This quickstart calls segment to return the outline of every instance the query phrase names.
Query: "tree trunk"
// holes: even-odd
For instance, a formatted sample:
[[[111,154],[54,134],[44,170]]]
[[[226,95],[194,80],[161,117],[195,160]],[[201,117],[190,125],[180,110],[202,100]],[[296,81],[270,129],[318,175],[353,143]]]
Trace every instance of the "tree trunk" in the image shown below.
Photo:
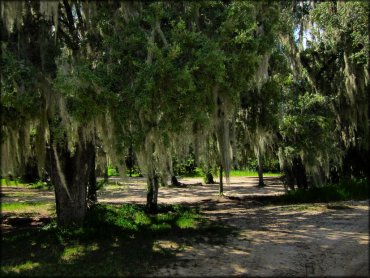
[[[284,174],[284,182],[287,187],[291,190],[294,190],[294,184],[295,186],[294,178],[295,180],[294,175],[292,169],[288,166],[283,170]]]
[[[219,184],[219,195],[223,195],[223,168],[224,167],[220,166],[220,168],[219,172],[220,170],[219,174],[220,172],[219,181],[220,181]]]
[[[103,179],[104,177],[104,183],[108,183],[109,179],[108,170],[108,165],[105,166],[104,174]]]
[[[31,157],[26,163],[25,166],[25,170],[21,178],[22,178],[22,181],[26,183],[33,183],[37,182],[40,178],[38,174],[38,167],[37,162],[35,157]]]
[[[148,189],[147,194],[147,211],[152,214],[156,214],[157,212],[158,189],[158,177],[155,173],[151,173],[148,175],[147,182]]]
[[[307,189],[308,187],[307,178],[306,173],[304,167],[300,158],[294,158],[293,161],[293,172],[297,183],[297,187],[300,188]]]
[[[214,180],[213,176],[211,172],[207,172],[205,178],[205,184],[213,184],[215,183]]]
[[[134,164],[134,155],[132,146],[130,146],[129,149],[128,156],[126,160],[126,165],[129,171],[129,177],[132,177]]]
[[[86,143],[91,145],[89,147],[93,154],[91,155],[90,172],[88,184],[88,197],[87,195],[88,201],[88,205],[90,206],[96,203],[97,201],[97,194],[96,175],[95,169],[96,163],[96,154],[94,145],[91,143]]]
[[[263,178],[263,159],[261,155],[259,153],[258,155],[258,173],[259,181],[258,186],[262,187],[265,186]]]
[[[177,179],[175,175],[172,175],[171,178],[171,185],[174,187],[181,187],[181,184]]]
[[[83,223],[87,208],[87,187],[89,180],[91,171],[95,171],[91,167],[92,155],[96,155],[91,150],[91,143],[84,144],[80,136],[79,145],[77,145],[73,154],[69,151],[66,143],[64,141],[60,144],[53,142],[53,139],[51,135],[50,142],[51,147],[50,154],[50,177],[54,186],[55,192],[57,219],[58,226],[68,226],[74,224],[79,225]]]

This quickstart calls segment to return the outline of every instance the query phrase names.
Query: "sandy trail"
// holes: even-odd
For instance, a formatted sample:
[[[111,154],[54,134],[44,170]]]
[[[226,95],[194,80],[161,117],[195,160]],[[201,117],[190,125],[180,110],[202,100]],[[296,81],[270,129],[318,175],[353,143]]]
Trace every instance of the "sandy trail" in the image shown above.
[[[368,276],[369,257],[368,248],[369,240],[368,231],[368,202],[340,202],[349,209],[334,210],[328,209],[326,205],[316,205],[309,207],[302,211],[290,211],[281,206],[255,207],[225,199],[214,202],[211,210],[208,202],[203,209],[209,218],[218,221],[222,221],[236,228],[237,232],[227,236],[226,243],[221,245],[210,243],[210,239],[205,239],[204,242],[194,243],[178,253],[176,262],[159,268],[154,275],[163,276],[224,276],[239,275],[262,276],[276,276],[280,277],[291,276],[321,276]]]
[[[205,200],[218,200],[218,184],[214,184],[212,185],[192,186],[184,188],[175,188],[161,187],[159,190],[158,199],[158,203],[169,203],[173,204],[180,203],[198,203]],[[231,196],[238,197],[262,195],[276,195],[284,193],[284,189],[280,181],[276,178],[269,177],[265,178],[266,187],[262,188],[257,187],[258,182],[258,178],[254,177],[236,177],[231,179],[230,185],[224,185],[225,196]],[[124,183],[119,179],[111,179],[117,181],[117,184],[122,183],[122,185],[112,190],[101,190],[98,194],[99,202],[104,203],[146,203],[146,180],[143,178],[133,178]],[[184,178],[178,180],[185,184],[193,184],[202,182],[202,178]]]
[[[212,236],[181,244],[181,238],[158,240],[155,244],[156,248],[167,249],[176,253],[176,260],[165,262],[152,270],[148,276],[224,276],[239,275],[262,276],[362,276],[369,276],[369,201],[351,201],[336,203],[336,207],[331,207],[326,204],[319,204],[288,206],[264,206],[253,201],[232,199],[218,196],[218,185],[205,185],[186,188],[160,188],[158,203],[189,203],[198,204],[207,218],[233,228],[234,231],[221,240]],[[132,178],[120,185],[98,191],[98,198],[100,203],[146,203],[145,178]],[[267,187],[257,188],[258,179],[249,177],[231,178],[231,185],[225,185],[225,195],[237,197],[284,194],[283,187],[277,178],[266,178]],[[22,189],[26,194],[17,194],[17,189],[3,187],[1,202],[22,201],[54,201],[54,192]],[[201,179],[191,178],[180,180],[184,183],[192,183],[201,182]],[[122,182],[117,178],[117,184]]]

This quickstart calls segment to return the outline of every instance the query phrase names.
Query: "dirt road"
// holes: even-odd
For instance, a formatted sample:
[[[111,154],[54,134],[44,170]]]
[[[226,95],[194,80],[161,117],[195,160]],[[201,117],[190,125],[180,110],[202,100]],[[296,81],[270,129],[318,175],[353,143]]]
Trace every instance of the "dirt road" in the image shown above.
[[[185,188],[160,188],[159,203],[195,203],[200,205],[207,219],[223,224],[231,228],[232,232],[220,240],[212,236],[181,244],[181,239],[159,240],[155,243],[156,248],[167,249],[176,253],[176,259],[152,269],[148,276],[223,276],[238,275],[261,276],[362,276],[369,277],[369,201],[356,201],[338,202],[334,204],[305,204],[285,206],[266,206],[254,201],[242,200],[236,198],[218,197],[218,185],[208,185]],[[110,186],[98,193],[100,203],[145,203],[145,180],[137,178],[116,186]],[[267,187],[259,189],[255,186],[258,182],[256,178],[233,178],[230,185],[225,186],[225,196],[240,197],[255,195],[271,195],[282,194],[284,190],[277,178],[266,178]],[[39,194],[29,189],[28,194],[15,196],[13,191],[2,188],[2,202],[40,200],[53,201],[53,192]],[[196,183],[201,179],[182,179],[182,183]]]
[[[205,238],[203,242],[195,242],[190,246],[182,247],[183,251],[179,253],[176,262],[159,268],[154,275],[165,276],[223,276],[238,275],[261,276],[276,276],[280,277],[291,276],[368,276],[369,258],[368,202],[342,202],[333,206],[341,209],[330,209],[325,205],[321,204],[302,206],[280,206],[257,207],[253,204],[239,203],[225,199],[221,199],[214,202],[207,202],[202,205],[207,217],[215,221],[222,221],[235,228],[235,232],[227,236],[225,244],[220,245],[212,243],[215,239]],[[172,245],[166,242],[164,248]]]

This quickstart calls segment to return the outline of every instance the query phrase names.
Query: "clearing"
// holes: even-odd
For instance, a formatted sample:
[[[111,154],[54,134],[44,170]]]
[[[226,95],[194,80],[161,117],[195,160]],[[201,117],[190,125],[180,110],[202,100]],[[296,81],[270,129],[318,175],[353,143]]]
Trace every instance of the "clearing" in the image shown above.
[[[152,243],[154,248],[174,253],[175,257],[162,261],[154,266],[150,266],[148,272],[141,274],[148,276],[222,276],[239,275],[262,276],[369,276],[369,201],[348,201],[344,202],[289,205],[267,205],[260,202],[254,197],[284,194],[284,188],[277,177],[265,178],[266,188],[257,188],[258,179],[254,177],[233,177],[230,185],[225,185],[225,197],[218,197],[218,185],[191,186],[184,188],[160,188],[159,203],[198,205],[205,217],[211,221],[231,228],[232,232],[222,236],[218,235],[214,236],[210,235],[199,237],[192,241],[184,240],[179,236],[173,235],[165,239],[158,239]],[[110,178],[111,184],[98,192],[99,203],[135,203],[144,204],[146,200],[145,178],[129,178],[124,181],[117,178]],[[43,202],[51,204],[54,200],[54,193],[50,191],[20,188],[21,187],[2,187],[1,203]],[[45,222],[39,220],[53,214],[53,207],[44,207],[39,215],[28,215],[37,212],[23,211],[21,205],[16,213],[2,209],[2,231],[11,232],[14,228],[9,221],[15,214],[36,217],[40,224]],[[192,184],[202,182],[200,178],[181,179],[182,183]]]

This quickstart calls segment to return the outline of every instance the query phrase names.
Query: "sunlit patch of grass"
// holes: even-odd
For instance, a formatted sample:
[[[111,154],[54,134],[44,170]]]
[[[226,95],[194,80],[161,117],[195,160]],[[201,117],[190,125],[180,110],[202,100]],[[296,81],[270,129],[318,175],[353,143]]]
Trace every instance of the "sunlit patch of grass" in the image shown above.
[[[1,181],[1,186],[4,187],[14,187],[12,186],[27,188],[31,189],[35,189],[50,190],[52,187],[53,186],[49,183],[41,181],[38,181],[34,183],[26,183],[21,180],[22,179],[17,179],[11,180],[2,178]]]
[[[179,217],[176,221],[176,225],[181,229],[187,229],[192,228],[190,229],[195,229],[198,223],[197,219],[195,215],[191,213],[185,213]]]
[[[40,263],[37,262],[27,261],[26,262],[21,264],[15,265],[6,266],[2,266],[2,273],[6,275],[8,274],[8,275],[12,273],[14,274],[18,274],[25,271],[32,271],[32,269],[33,269],[40,266]]]
[[[157,267],[165,261],[176,260],[176,253],[198,237],[205,237],[219,240],[218,244],[226,244],[226,235],[230,235],[233,228],[224,226],[216,226],[213,222],[203,220],[199,209],[180,205],[158,205],[158,214],[154,215],[147,213],[144,205],[96,205],[89,211],[85,223],[81,226],[73,226],[65,228],[57,228],[55,221],[40,228],[25,230],[4,234],[2,240],[2,254],[6,254],[0,262],[1,266],[0,275],[5,276],[14,275],[48,277],[53,275],[62,277],[73,276],[134,276],[141,277],[153,272],[153,267]],[[40,265],[28,263],[33,257]]]
[[[3,178],[1,178],[0,183],[1,181],[1,186],[18,186],[22,184],[18,179],[12,180],[7,179]]]
[[[55,204],[50,202],[13,202],[11,203],[1,203],[1,211],[4,213],[12,212],[20,214],[23,213],[44,214],[50,214],[54,213],[55,209]]]
[[[146,212],[145,206],[141,205],[136,205],[126,204],[121,206],[105,205],[96,205],[89,213],[86,224],[89,228],[99,229],[99,227],[114,228],[119,228],[127,231],[134,232],[143,231],[162,232],[173,229],[195,229],[199,223],[203,221],[203,219],[197,209],[176,205],[163,205],[158,207],[158,214],[152,215]]]
[[[258,172],[254,171],[246,170],[231,170],[230,173],[230,177],[258,177]],[[185,177],[204,177],[205,175],[200,168],[196,168],[194,172],[190,174],[185,174],[181,176]],[[277,173],[265,172],[267,173],[263,173],[264,177],[280,177],[281,175],[281,173]],[[213,173],[214,177],[218,177],[218,173],[219,175],[218,171],[217,173]]]
[[[324,210],[324,208],[322,205],[318,204],[301,204],[297,205],[289,205],[283,206],[278,208],[278,210],[283,211],[308,211],[313,210],[315,211],[320,210]]]
[[[79,244],[70,246],[66,246],[64,249],[60,259],[63,261],[69,262],[77,259],[84,256],[86,253],[99,250],[99,248],[97,244],[95,243],[93,244],[87,245],[83,245]]]
[[[76,245],[76,246],[66,246],[61,256],[61,260],[64,261],[70,261],[75,259],[79,257],[84,255],[84,246],[80,245]]]
[[[17,198],[20,197],[37,196],[38,194],[34,192],[25,192],[22,191],[18,192],[11,192],[6,194],[7,197]]]
[[[151,224],[151,220],[149,216],[143,212],[138,212],[134,214],[134,220],[135,224],[140,225],[149,225]]]
[[[245,176],[250,177],[256,177],[258,176],[258,172],[246,170],[233,170],[230,172],[230,176],[233,177],[241,177]],[[280,177],[281,175],[281,173],[274,173],[266,172],[268,173],[263,173],[263,176],[266,177]]]

